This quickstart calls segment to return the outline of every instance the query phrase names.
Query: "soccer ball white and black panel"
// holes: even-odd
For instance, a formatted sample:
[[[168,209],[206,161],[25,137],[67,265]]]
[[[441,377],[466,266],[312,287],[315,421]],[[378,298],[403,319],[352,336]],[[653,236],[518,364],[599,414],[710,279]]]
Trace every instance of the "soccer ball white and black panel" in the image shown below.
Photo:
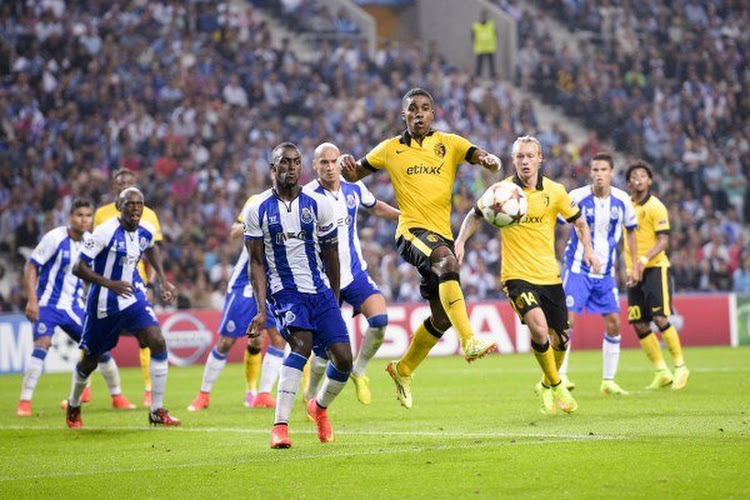
[[[526,195],[518,185],[509,181],[504,181],[493,184],[487,190],[478,201],[478,206],[485,220],[494,226],[500,228],[505,228],[519,223],[526,214],[528,206]]]

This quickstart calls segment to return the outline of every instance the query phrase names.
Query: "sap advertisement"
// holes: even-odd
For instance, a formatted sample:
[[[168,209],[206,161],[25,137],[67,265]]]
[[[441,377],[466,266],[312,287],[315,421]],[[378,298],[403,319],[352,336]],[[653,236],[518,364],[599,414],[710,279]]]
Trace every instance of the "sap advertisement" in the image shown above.
[[[677,295],[673,303],[678,314],[670,319],[680,331],[684,346],[735,345],[750,342],[747,310],[750,305],[750,297],[713,294],[709,295]],[[203,362],[218,338],[216,331],[220,321],[221,310],[179,310],[158,314],[168,345],[170,363],[174,366],[186,366]],[[520,322],[507,301],[469,303],[469,317],[476,334],[483,339],[496,341],[500,354],[522,353],[530,351],[530,334]],[[0,315],[0,373],[21,373],[33,347],[33,338],[31,325],[22,314]],[[430,314],[427,304],[393,304],[388,307],[389,323],[384,343],[376,356],[387,358],[398,358],[407,348],[412,332]],[[63,331],[56,331],[45,364],[45,371],[70,371],[79,357],[77,346]],[[580,315],[571,340],[575,349],[600,349],[604,327],[600,315]],[[120,366],[138,366],[138,347],[135,338],[122,336],[118,345],[112,352]],[[368,322],[362,317],[352,318],[350,308],[342,310],[354,349],[357,351]],[[460,355],[459,339],[450,329],[431,352],[432,356]],[[638,341],[631,327],[627,325],[626,305],[623,300],[621,318],[623,326],[623,347],[638,347]],[[229,361],[242,361],[244,343],[239,341],[230,353]]]

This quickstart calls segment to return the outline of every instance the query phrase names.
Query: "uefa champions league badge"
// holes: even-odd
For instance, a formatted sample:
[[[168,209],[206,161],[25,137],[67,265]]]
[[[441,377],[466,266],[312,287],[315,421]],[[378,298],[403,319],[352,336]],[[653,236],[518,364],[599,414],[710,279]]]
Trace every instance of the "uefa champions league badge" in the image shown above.
[[[357,203],[354,195],[350,193],[346,198],[347,206],[350,209],[356,208],[355,207]]]
[[[308,224],[312,223],[313,221],[313,214],[310,208],[306,207],[303,207],[301,213],[301,219],[303,223]]]
[[[139,246],[141,251],[145,251],[148,246],[148,242],[146,238],[143,236],[141,236],[139,240]]]
[[[89,237],[85,239],[84,243],[84,247],[87,249],[93,249],[95,244],[93,237]]]

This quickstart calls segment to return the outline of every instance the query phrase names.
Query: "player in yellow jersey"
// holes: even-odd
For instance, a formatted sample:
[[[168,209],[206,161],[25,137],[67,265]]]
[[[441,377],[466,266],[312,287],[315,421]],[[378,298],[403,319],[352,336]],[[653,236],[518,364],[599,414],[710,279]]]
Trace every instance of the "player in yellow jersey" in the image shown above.
[[[535,137],[525,136],[517,139],[512,146],[512,156],[516,174],[505,181],[515,183],[523,189],[528,201],[527,215],[518,224],[502,229],[502,261],[501,278],[504,290],[517,314],[529,328],[532,337],[531,344],[543,374],[540,394],[542,401],[541,413],[552,414],[556,412],[555,401],[566,414],[576,411],[577,403],[561,380],[558,371],[566,352],[570,332],[564,291],[554,247],[554,231],[558,214],[572,224],[584,248],[584,261],[598,273],[599,263],[592,248],[588,226],[577,205],[562,185],[543,176],[539,171],[543,158],[540,144]],[[476,206],[466,216],[456,241],[456,256],[463,261],[465,243],[476,231],[482,219],[481,207]]]
[[[417,268],[422,277],[421,294],[430,303],[431,315],[416,330],[407,351],[398,362],[388,363],[387,370],[395,382],[399,401],[406,408],[412,407],[411,384],[412,374],[447,329],[453,326],[459,335],[465,359],[471,362],[495,350],[497,345],[476,339],[470,325],[463,294],[459,282],[459,265],[453,250],[453,237],[450,222],[452,192],[457,168],[463,163],[479,164],[495,173],[500,167],[500,158],[473,145],[464,137],[434,130],[431,126],[434,118],[434,100],[426,90],[415,88],[403,96],[401,113],[407,128],[401,135],[383,141],[358,162],[349,154],[339,157],[343,177],[350,182],[356,182],[377,170],[387,170],[393,186],[401,213],[396,233],[397,246],[402,258]]]
[[[144,379],[145,390],[143,402],[144,406],[150,406],[152,401],[150,370],[150,351],[148,347],[139,343],[140,353],[140,362]],[[114,171],[112,189],[114,199],[125,189],[134,186],[136,182],[136,175],[133,171],[122,168]],[[112,218],[119,216],[119,212],[114,202],[98,208],[94,215],[94,228]],[[163,237],[158,218],[151,208],[144,206],[142,216],[142,220],[151,224],[155,229],[154,241],[158,244],[162,243]],[[154,269],[147,268],[142,258],[138,265],[138,271],[145,285],[149,286]],[[151,299],[151,291],[149,290],[149,299]]]
[[[641,268],[642,281],[635,283],[628,282],[628,318],[635,330],[643,349],[656,371],[654,378],[648,389],[657,389],[671,385],[672,389],[679,390],[686,386],[689,376],[689,371],[685,363],[678,334],[667,318],[671,315],[672,281],[670,263],[665,251],[668,244],[670,226],[667,210],[663,203],[650,193],[653,175],[649,166],[641,160],[630,165],[626,173],[626,178],[638,221],[636,236],[638,262],[633,262],[626,242],[626,263],[629,276],[634,265]],[[668,368],[662,355],[658,340],[650,327],[651,320],[658,327],[674,361],[675,369],[674,377]]]

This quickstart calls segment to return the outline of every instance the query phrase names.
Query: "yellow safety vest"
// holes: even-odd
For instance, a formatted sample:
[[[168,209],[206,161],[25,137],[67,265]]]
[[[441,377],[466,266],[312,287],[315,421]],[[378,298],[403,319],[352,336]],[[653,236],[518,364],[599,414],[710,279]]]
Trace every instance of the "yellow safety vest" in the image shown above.
[[[496,34],[493,20],[487,20],[486,23],[475,22],[473,25],[474,43],[474,55],[490,53],[494,53],[496,49]]]

